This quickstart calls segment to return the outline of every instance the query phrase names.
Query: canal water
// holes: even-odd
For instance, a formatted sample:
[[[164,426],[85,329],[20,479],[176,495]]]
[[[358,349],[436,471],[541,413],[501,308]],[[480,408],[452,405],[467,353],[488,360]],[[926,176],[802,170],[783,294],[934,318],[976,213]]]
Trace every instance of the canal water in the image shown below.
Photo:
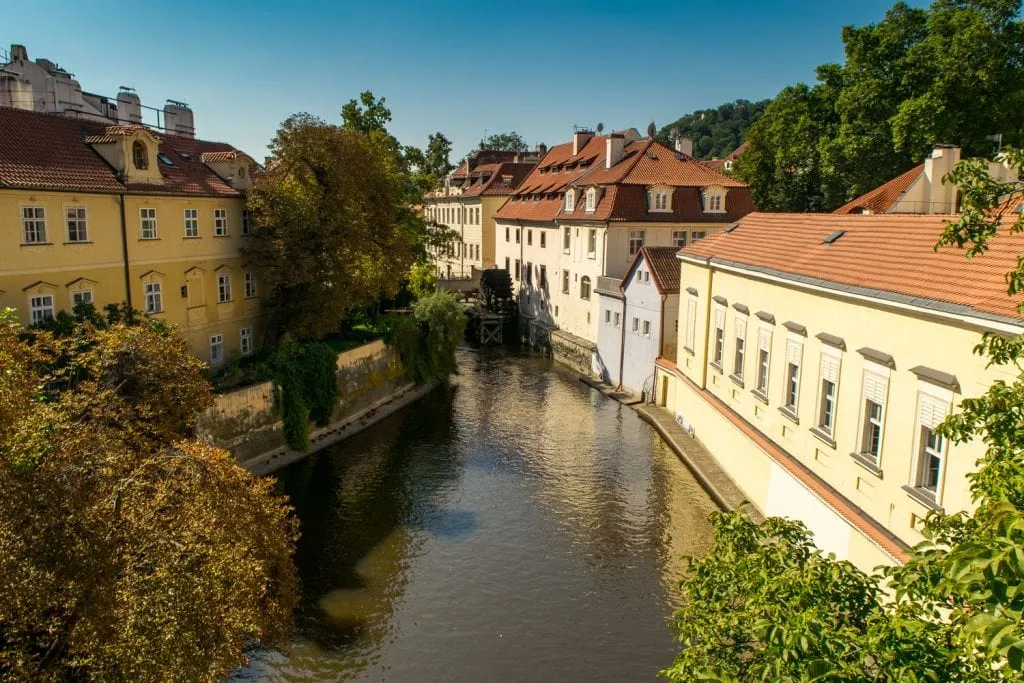
[[[337,446],[318,453],[278,474],[282,491],[290,495],[302,525],[297,557],[304,592],[294,643],[283,652],[259,650],[237,680],[469,681],[654,681],[676,651],[668,626],[683,566],[680,556],[704,553],[711,539],[707,515],[715,506],[677,458],[635,413],[539,358],[502,349],[460,350],[459,376],[418,403]]]

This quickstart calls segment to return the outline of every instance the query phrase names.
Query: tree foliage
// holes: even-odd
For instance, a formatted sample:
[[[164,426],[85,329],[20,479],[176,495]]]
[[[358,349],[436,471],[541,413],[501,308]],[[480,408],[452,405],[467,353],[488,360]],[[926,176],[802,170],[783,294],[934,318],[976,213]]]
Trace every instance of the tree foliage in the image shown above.
[[[484,138],[481,142],[481,149],[517,152],[527,150],[527,144],[523,137],[516,131],[492,134]]]
[[[339,393],[337,382],[337,354],[324,342],[308,342],[300,344],[287,335],[274,354],[270,362],[279,394],[279,407],[281,411],[285,436],[290,447],[303,452],[310,448],[309,425],[311,421],[321,428],[328,425],[338,403]]]
[[[409,274],[408,289],[416,299],[423,298],[436,291],[437,281],[438,279],[433,265],[429,263],[420,263],[413,266]]]
[[[130,328],[119,322],[98,326],[79,320],[69,336],[47,330],[23,334],[8,316],[0,321],[0,530],[0,678],[7,680],[219,680],[245,661],[244,648],[254,642],[275,643],[286,637],[297,597],[297,581],[291,558],[298,530],[286,504],[272,492],[272,482],[255,479],[236,464],[228,453],[186,438],[198,411],[212,400],[202,364],[191,356],[184,341],[163,326],[145,323]]]
[[[740,146],[744,141],[747,130],[762,114],[771,100],[753,102],[741,99],[734,102],[722,104],[716,108],[699,110],[680,118],[661,129],[656,137],[663,143],[671,146],[670,133],[675,128],[681,137],[690,138],[694,143],[694,158],[701,159],[723,158]]]
[[[1024,680],[1024,348],[1024,338],[986,334],[975,349],[991,365],[1016,365],[1019,375],[1011,382],[997,380],[982,396],[962,400],[958,411],[937,429],[954,444],[979,439],[987,447],[968,483],[976,506],[973,514],[931,515],[924,522],[924,541],[913,549],[906,563],[870,576],[813,548],[806,530],[797,522],[771,518],[758,527],[741,513],[715,515],[715,544],[706,557],[694,561],[681,587],[684,601],[672,624],[683,648],[666,675],[673,680],[748,680],[969,681]],[[1022,231],[1024,219],[1017,213],[1011,221],[1006,215],[1022,196],[1022,183],[993,181],[982,162],[962,162],[948,178],[959,185],[964,211],[948,225],[937,244],[965,248],[968,256],[982,258],[996,234]],[[1024,259],[1007,277],[1009,293],[1019,297],[1024,276]],[[1014,151],[1004,161],[1019,170],[1024,158]]]
[[[397,350],[406,372],[414,382],[421,383],[442,378],[457,372],[455,352],[462,340],[466,323],[466,318],[455,294],[435,292],[419,299],[414,306],[413,317],[402,318],[396,322],[387,340],[389,344]]]
[[[936,0],[927,10],[897,2],[880,22],[861,27],[844,26],[842,37],[846,59],[842,65],[826,64],[817,68],[817,84],[786,87],[747,132],[747,150],[737,163],[737,174],[750,185],[758,207],[772,211],[831,210],[920,163],[936,142],[958,144],[967,155],[990,154],[994,146],[989,137],[1000,132],[1008,144],[1024,143],[1024,68],[1024,23],[1020,19],[1021,0]]]

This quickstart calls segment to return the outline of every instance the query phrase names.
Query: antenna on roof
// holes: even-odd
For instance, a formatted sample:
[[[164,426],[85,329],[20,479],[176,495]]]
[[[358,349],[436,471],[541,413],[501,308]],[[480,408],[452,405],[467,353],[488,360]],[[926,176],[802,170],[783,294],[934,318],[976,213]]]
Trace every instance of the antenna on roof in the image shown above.
[[[654,138],[657,130],[654,121],[651,121],[648,126],[647,131],[649,138]]]
[[[604,129],[604,124],[599,122],[596,127],[596,130],[598,134],[602,133]]]

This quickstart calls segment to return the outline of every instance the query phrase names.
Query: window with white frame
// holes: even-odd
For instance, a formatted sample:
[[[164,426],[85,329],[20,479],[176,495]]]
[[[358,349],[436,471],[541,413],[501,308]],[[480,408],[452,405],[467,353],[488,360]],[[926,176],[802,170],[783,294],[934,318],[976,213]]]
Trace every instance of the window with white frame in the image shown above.
[[[673,231],[672,235],[673,243],[674,248],[683,248],[687,246],[687,231]]]
[[[639,319],[636,317],[632,317],[631,330],[634,334],[638,333],[639,329]]]
[[[721,369],[723,364],[725,340],[725,323],[726,313],[724,307],[716,307],[715,316],[714,343],[712,364]]]
[[[817,426],[819,430],[830,437],[834,435],[840,366],[840,359],[832,354],[823,352],[821,358],[821,380],[819,390],[819,401]]]
[[[611,323],[611,311],[607,308],[604,312],[604,321],[606,325],[610,325]]]
[[[218,334],[210,336],[210,364],[216,364],[220,362],[224,359],[223,335]]]
[[[736,315],[734,319],[735,335],[734,365],[733,372],[734,376],[742,381],[744,374],[745,348],[747,321],[746,316]]]
[[[758,359],[757,370],[756,389],[762,396],[766,397],[768,392],[770,372],[770,358],[771,352],[772,330],[770,327],[763,326],[759,328],[758,339]]]
[[[81,206],[66,207],[66,236],[67,242],[88,242],[87,219],[86,208]]]
[[[538,273],[540,289],[547,291],[548,287],[546,268],[546,264],[540,264],[538,267],[539,275]]]
[[[595,211],[596,207],[596,200],[597,192],[596,188],[591,187],[587,190],[585,198],[585,209],[587,212],[591,212]]]
[[[567,226],[563,228],[563,253],[569,253],[571,245],[571,228]]]
[[[140,208],[140,239],[156,239],[158,234],[157,229],[157,217],[155,208]]]
[[[515,243],[520,245],[521,241],[521,228],[516,228],[515,235]]]
[[[54,296],[46,293],[45,295],[30,296],[30,320],[32,325],[38,324],[54,318]]]
[[[562,294],[570,294],[570,272],[567,270],[562,270]]]
[[[643,278],[645,283],[648,283],[650,280],[650,271],[645,270],[643,274]]]
[[[532,229],[528,229],[527,232],[527,244],[528,246],[532,246],[533,242],[533,234]]]
[[[27,206],[22,208],[23,244],[43,244],[47,242],[46,236],[45,213],[45,208],[40,206]]]
[[[242,327],[240,330],[240,351],[242,355],[250,355],[253,349],[252,338],[252,327]]]
[[[865,369],[863,389],[862,424],[859,452],[877,466],[880,460],[884,429],[884,419],[888,381],[886,377]]]
[[[546,232],[543,230],[541,230],[540,235],[540,248],[546,248]],[[479,258],[479,245],[477,248],[477,258]]]
[[[694,348],[696,327],[697,300],[695,296],[690,296],[688,300],[687,311],[686,343],[684,347],[692,352]]]
[[[72,309],[80,305],[93,305],[93,294],[92,290],[80,290],[72,292]]]
[[[564,210],[567,212],[573,212],[575,204],[575,191],[571,189],[566,191],[565,198],[565,205]]]
[[[507,225],[505,228],[505,240],[508,244],[510,241],[510,229]]]
[[[514,277],[515,281],[521,281],[521,263],[520,259],[516,259],[514,265]]]
[[[649,201],[650,203],[650,211],[667,211],[670,209],[669,204],[669,195],[667,191],[661,190],[651,191]]]
[[[227,213],[226,209],[214,209],[214,236],[225,236],[228,234]]]
[[[243,209],[241,215],[241,235],[247,235],[251,234],[251,230],[250,219],[249,213],[247,209]]]
[[[918,397],[918,409],[917,422],[918,434],[917,455],[912,486],[937,504],[939,503],[944,463],[947,447],[945,438],[937,433],[937,428],[948,416],[951,404],[951,395],[942,398],[925,391],[920,391]]]
[[[257,295],[257,290],[255,278],[252,272],[244,272],[244,289],[246,298],[255,298]]]
[[[597,249],[597,229],[591,228],[588,232],[588,258],[595,258]]]
[[[799,340],[791,338],[787,340],[786,359],[786,380],[783,406],[792,414],[796,416],[798,406],[800,382],[800,373],[803,345]]]
[[[636,282],[639,283],[642,281],[643,275],[642,276],[643,271],[641,269],[637,269],[635,277]]]
[[[218,302],[223,303],[230,302],[232,298],[231,293],[231,278],[229,274],[220,274],[218,277]]]
[[[198,209],[190,208],[186,208],[184,211],[184,236],[187,238],[194,238],[199,237],[199,230]]]
[[[691,235],[691,241],[695,243],[696,242],[706,237],[706,231],[694,231]]]
[[[621,320],[620,313],[615,311],[614,316],[614,327],[618,328],[620,325]]]
[[[646,337],[650,337],[651,325],[649,320],[643,320],[643,335]]]
[[[632,257],[644,246],[645,235],[645,231],[641,230],[631,230],[629,233],[629,256]]]
[[[725,211],[724,205],[725,203],[725,193],[720,189],[710,189],[704,192],[704,211],[707,213],[721,213]]]
[[[161,284],[158,282],[147,282],[144,286],[145,311],[148,315],[162,312],[162,297]]]
[[[590,300],[591,296],[591,281],[589,276],[583,276],[580,280],[580,298],[584,300]]]

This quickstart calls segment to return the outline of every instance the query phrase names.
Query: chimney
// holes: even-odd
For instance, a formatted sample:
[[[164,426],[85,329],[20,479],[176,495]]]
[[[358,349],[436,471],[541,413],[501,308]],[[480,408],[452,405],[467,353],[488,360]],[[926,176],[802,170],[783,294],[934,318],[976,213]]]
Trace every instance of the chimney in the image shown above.
[[[674,143],[675,151],[688,157],[693,157],[693,139],[686,137],[676,137]]]
[[[28,61],[27,49],[24,45],[16,44],[12,44],[10,50],[10,58],[12,63],[20,61],[23,62]]]
[[[119,123],[128,124],[142,124],[141,102],[139,97],[132,88],[121,86],[117,96],[117,119]]]
[[[166,133],[181,135],[187,137],[194,137],[195,133],[193,112],[187,104],[172,100],[167,100],[163,110],[164,114],[164,128]]]
[[[605,168],[609,169],[622,160],[624,148],[624,136],[619,133],[612,133],[606,139],[606,151]]]
[[[573,156],[577,155],[583,149],[593,136],[592,132],[585,130],[574,131],[573,140]]]
[[[944,183],[943,179],[954,167],[960,160],[961,149],[957,146],[945,144],[937,144],[925,162],[924,174],[926,185],[923,199],[925,203],[920,212],[945,214],[954,212],[956,203],[956,186]]]

